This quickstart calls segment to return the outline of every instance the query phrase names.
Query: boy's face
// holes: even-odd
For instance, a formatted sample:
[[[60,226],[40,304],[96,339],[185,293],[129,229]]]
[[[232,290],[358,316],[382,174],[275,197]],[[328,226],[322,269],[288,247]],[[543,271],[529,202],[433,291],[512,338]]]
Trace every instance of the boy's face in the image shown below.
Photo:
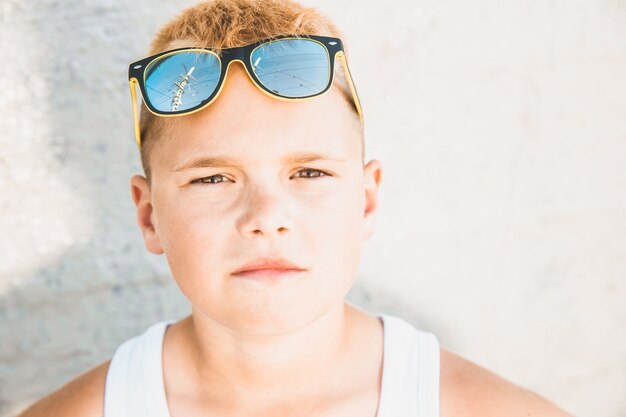
[[[210,106],[200,112],[167,120],[168,127],[151,155],[152,184],[149,188],[144,177],[135,175],[130,182],[147,248],[155,254],[165,253],[174,278],[195,311],[233,329],[250,334],[281,334],[303,327],[343,302],[357,272],[362,241],[368,238],[372,231],[381,168],[377,160],[362,166],[360,141],[351,110],[335,88],[323,95],[310,100],[286,102],[266,96],[254,86],[239,63],[231,65],[222,93]],[[285,258],[306,270],[272,283],[236,277],[231,274],[256,258]],[[234,165],[181,168],[200,160],[217,157],[236,160]],[[340,161],[322,159],[308,162],[293,162],[288,159],[306,153],[330,155]],[[205,177],[205,182],[192,182]]]

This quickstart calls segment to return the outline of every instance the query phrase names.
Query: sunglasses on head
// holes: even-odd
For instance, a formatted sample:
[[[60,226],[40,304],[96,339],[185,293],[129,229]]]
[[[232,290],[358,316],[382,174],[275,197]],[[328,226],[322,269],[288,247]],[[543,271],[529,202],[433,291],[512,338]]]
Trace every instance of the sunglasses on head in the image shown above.
[[[258,41],[248,45],[224,49],[217,53],[209,48],[186,47],[162,52],[129,64],[129,79],[133,109],[136,144],[141,147],[138,111],[135,84],[138,84],[145,106],[155,115],[169,117],[193,113],[207,107],[220,94],[229,65],[237,60],[243,64],[252,82],[264,93],[272,97],[285,100],[301,100],[318,96],[329,90],[333,80],[335,56],[341,61],[359,118],[363,121],[362,111],[354,83],[350,74],[340,38],[312,35],[285,35]]]

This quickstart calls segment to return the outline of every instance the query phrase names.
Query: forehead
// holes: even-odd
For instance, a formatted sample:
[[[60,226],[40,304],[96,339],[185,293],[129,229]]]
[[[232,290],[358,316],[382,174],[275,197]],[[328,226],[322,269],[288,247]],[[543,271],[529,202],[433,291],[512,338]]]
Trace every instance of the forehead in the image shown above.
[[[320,153],[356,161],[360,160],[360,133],[354,119],[354,114],[337,88],[332,88],[323,95],[304,100],[281,100],[268,96],[255,87],[240,63],[236,62],[230,66],[222,91],[215,101],[203,110],[183,116],[167,118],[164,131],[157,147],[152,164],[155,169],[169,171],[198,157],[227,156],[243,164],[284,161],[286,157],[308,153]]]

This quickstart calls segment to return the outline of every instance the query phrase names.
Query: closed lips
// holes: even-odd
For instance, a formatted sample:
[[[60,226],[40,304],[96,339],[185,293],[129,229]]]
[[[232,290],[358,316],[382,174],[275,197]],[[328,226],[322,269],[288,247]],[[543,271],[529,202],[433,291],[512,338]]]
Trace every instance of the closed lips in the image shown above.
[[[304,270],[300,266],[285,259],[279,258],[260,258],[244,265],[239,269],[232,273],[235,274],[257,270]]]

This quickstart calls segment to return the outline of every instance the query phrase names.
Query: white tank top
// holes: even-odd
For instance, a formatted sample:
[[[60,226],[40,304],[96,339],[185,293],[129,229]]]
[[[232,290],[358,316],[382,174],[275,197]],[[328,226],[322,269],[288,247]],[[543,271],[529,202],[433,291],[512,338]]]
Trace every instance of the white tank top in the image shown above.
[[[382,318],[384,325],[383,371],[379,404],[376,417],[439,417],[439,388],[440,356],[438,339],[434,334],[418,329],[399,317],[381,313],[376,316]],[[105,388],[104,417],[170,417],[166,398],[162,368],[162,343],[166,327],[176,320],[165,320],[152,325],[141,334],[129,339],[120,345],[114,354],[108,370]]]

